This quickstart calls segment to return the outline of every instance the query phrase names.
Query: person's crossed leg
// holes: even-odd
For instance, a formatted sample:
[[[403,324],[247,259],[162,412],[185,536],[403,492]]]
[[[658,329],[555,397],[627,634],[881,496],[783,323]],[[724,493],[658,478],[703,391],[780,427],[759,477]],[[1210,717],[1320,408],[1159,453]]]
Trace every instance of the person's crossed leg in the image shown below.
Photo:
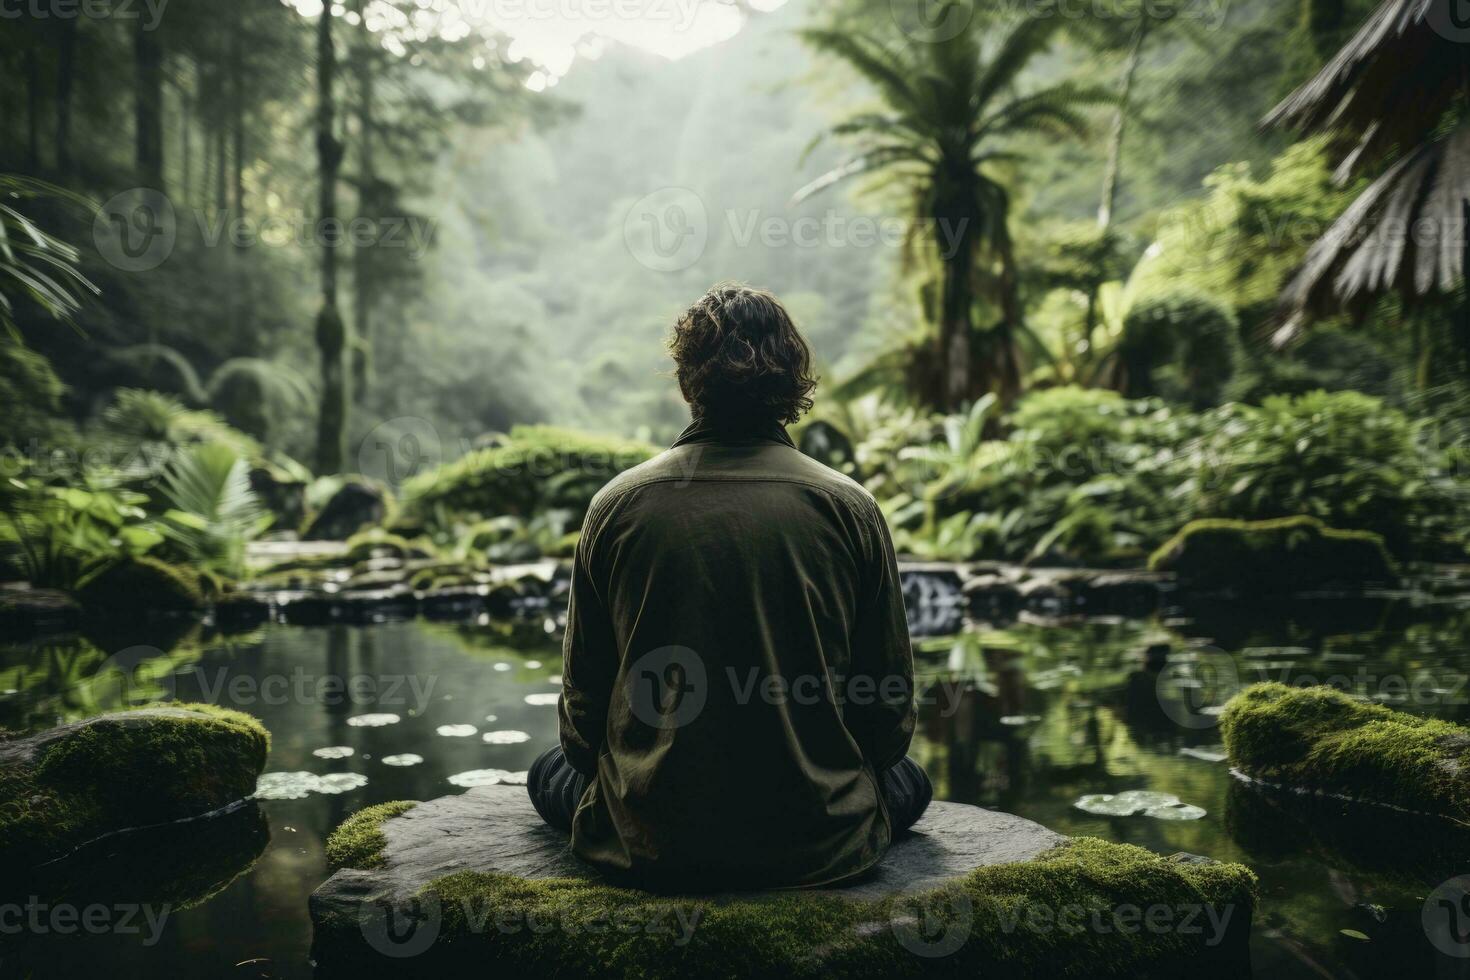
[[[586,790],[589,780],[570,766],[560,746],[554,746],[536,759],[528,773],[528,790],[533,806],[549,826],[569,834],[577,807]],[[932,784],[925,770],[911,758],[905,757],[901,762],[880,774],[879,783],[895,836],[913,826],[925,812],[933,796]]]

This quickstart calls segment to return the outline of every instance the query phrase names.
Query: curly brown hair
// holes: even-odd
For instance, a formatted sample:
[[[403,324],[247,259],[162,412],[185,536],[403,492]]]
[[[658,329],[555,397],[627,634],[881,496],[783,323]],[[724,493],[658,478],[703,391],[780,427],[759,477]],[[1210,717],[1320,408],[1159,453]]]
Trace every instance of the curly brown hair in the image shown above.
[[[678,318],[668,347],[676,364],[679,387],[696,417],[745,422],[775,420],[790,425],[812,408],[817,379],[811,372],[811,350],[780,301],[770,292],[739,283],[722,283],[713,287]]]

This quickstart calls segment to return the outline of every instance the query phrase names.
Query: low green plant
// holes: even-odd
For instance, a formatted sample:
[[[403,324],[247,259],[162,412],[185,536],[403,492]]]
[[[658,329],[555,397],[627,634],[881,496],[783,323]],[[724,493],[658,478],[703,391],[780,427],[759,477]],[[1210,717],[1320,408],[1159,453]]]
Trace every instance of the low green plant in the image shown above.
[[[224,443],[200,443],[180,450],[162,473],[160,491],[171,507],[163,514],[158,524],[174,548],[190,561],[236,579],[244,575],[245,544],[266,529],[274,518],[262,508],[250,487],[248,463]]]
[[[11,477],[0,493],[0,544],[11,557],[11,564],[34,587],[75,591],[118,562],[145,555],[165,540],[142,507],[147,499],[143,494],[102,483],[85,482],[79,486],[51,486],[35,478]]]

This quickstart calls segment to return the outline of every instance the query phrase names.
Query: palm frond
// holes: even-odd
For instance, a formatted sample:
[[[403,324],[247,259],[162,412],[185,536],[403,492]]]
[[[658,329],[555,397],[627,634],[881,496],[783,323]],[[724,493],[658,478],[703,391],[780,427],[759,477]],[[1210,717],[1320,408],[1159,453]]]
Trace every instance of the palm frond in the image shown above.
[[[799,31],[798,36],[813,48],[840,58],[879,89],[886,100],[898,107],[906,107],[915,105],[915,94],[906,77],[907,68],[902,59],[876,39],[849,31],[812,28]]]
[[[166,536],[193,560],[229,574],[237,575],[243,570],[244,543],[263,529],[264,511],[249,484],[249,464],[226,445],[201,443],[177,454],[162,475],[161,490],[173,508],[164,515],[162,527]]]
[[[259,387],[266,400],[290,409],[300,408],[314,403],[314,389],[310,381],[301,373],[288,365],[253,357],[237,357],[222,362],[209,377],[204,388],[211,402],[217,400],[229,382],[238,378],[247,378]]]

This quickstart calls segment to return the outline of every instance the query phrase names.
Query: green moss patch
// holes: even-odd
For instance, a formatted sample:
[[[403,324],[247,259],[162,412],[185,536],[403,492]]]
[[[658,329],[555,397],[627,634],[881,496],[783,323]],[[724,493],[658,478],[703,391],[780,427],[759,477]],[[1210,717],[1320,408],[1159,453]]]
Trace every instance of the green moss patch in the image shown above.
[[[185,567],[173,565],[148,557],[126,559],[110,567],[89,580],[78,593],[78,598],[87,612],[107,615],[136,614],[149,610],[170,611],[190,611],[202,608],[205,603],[206,587],[197,572]],[[207,587],[213,592],[215,582]]]
[[[269,734],[259,721],[248,715],[208,704],[156,705],[105,715],[25,738],[0,743],[0,863],[26,868],[68,852],[87,841],[121,829],[147,826],[201,815],[250,796],[269,752]]]
[[[446,970],[491,968],[512,975],[657,978],[774,976],[902,977],[911,976],[1125,976],[1230,975],[1241,969],[1255,897],[1255,877],[1244,866],[1169,859],[1130,845],[1078,838],[1032,861],[979,868],[950,885],[918,895],[869,902],[827,893],[780,892],[715,899],[656,895],[579,879],[532,880],[493,873],[462,872],[437,880],[420,893],[415,904],[428,912],[435,933],[421,954],[391,960],[396,976],[443,976]],[[340,915],[318,921],[316,959],[327,975],[339,975],[386,965],[358,916]]]
[[[1359,587],[1369,584],[1390,584],[1398,578],[1381,536],[1371,532],[1335,530],[1313,517],[1299,516],[1265,521],[1214,519],[1192,521],[1150,557],[1150,569],[1175,573],[1183,587],[1200,590],[1225,590],[1252,594],[1306,591],[1334,586]]]
[[[1276,682],[1248,687],[1229,702],[1221,717],[1223,739],[1232,764],[1244,773],[1269,783],[1322,792],[1439,816],[1470,826],[1470,730],[1446,721],[1422,718],[1356,699],[1329,687],[1293,688]]]
[[[325,847],[328,864],[331,869],[352,868],[365,870],[382,865],[386,841],[381,830],[383,822],[408,811],[418,804],[414,801],[392,801],[370,806],[356,812],[334,830],[328,838]]]

